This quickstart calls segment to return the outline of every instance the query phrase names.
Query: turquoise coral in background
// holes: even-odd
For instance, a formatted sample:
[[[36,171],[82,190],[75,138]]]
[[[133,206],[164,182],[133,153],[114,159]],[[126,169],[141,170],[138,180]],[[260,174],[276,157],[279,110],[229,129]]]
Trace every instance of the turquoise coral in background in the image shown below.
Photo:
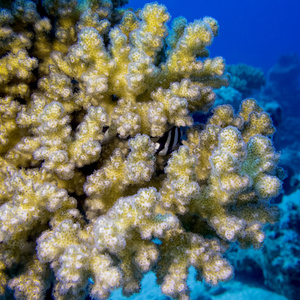
[[[243,97],[248,96],[254,91],[252,90],[258,90],[266,84],[265,76],[262,70],[249,65],[243,64],[238,64],[234,65],[230,65],[226,66],[226,71],[230,73],[231,77],[230,86],[242,93]]]
[[[235,65],[227,65],[225,71],[230,74],[230,85],[227,87],[221,87],[220,89],[216,89],[215,91],[217,98],[215,102],[215,106],[222,104],[228,104],[232,105],[237,110],[241,101],[246,97],[253,97],[264,87],[266,83],[264,74],[262,70],[249,65],[243,64],[237,64]]]
[[[263,224],[276,222],[278,216],[277,209],[269,205],[269,200],[277,196],[281,188],[278,163],[279,157],[271,143],[275,129],[269,116],[253,99],[244,99],[237,114],[230,105],[217,106],[205,125],[194,124],[191,114],[198,111],[206,112],[214,105],[215,95],[214,90],[229,84],[223,57],[209,58],[207,48],[218,34],[218,22],[209,16],[189,24],[184,18],[174,19],[171,31],[166,24],[170,17],[164,4],[152,3],[137,11],[120,8],[128,1],[92,0],[79,3],[75,0],[37,1],[16,0],[0,11],[0,130],[0,294],[14,293],[15,299],[44,299],[50,288],[54,299],[84,299],[88,294],[94,299],[106,299],[114,289],[121,287],[124,295],[129,296],[139,291],[143,274],[153,269],[164,294],[176,299],[189,299],[187,276],[189,267],[194,265],[200,278],[212,285],[231,279],[233,272],[232,266],[222,256],[230,244],[236,241],[243,247],[260,247],[264,241]],[[164,139],[167,147],[171,142],[165,138],[173,127],[188,127],[186,139],[176,144],[170,153],[159,155],[157,148]]]

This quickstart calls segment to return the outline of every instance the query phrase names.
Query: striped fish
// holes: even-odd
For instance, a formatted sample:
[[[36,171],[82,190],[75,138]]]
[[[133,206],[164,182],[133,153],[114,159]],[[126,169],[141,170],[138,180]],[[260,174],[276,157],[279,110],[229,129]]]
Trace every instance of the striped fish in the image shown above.
[[[155,145],[156,153],[161,156],[165,156],[173,152],[173,151],[178,149],[181,144],[181,138],[182,134],[181,129],[182,128],[173,126],[161,137],[159,138],[155,141],[152,139],[155,143]]]
[[[171,128],[167,131],[165,133],[162,137],[157,138],[151,137],[151,139],[155,144],[155,149],[156,149],[155,153],[161,156],[165,156],[173,152],[173,151],[178,149],[181,144],[182,135],[182,131],[180,127],[171,126]],[[109,136],[109,126],[104,126],[102,130],[104,134],[104,138],[102,142],[104,144],[108,142],[111,138]]]

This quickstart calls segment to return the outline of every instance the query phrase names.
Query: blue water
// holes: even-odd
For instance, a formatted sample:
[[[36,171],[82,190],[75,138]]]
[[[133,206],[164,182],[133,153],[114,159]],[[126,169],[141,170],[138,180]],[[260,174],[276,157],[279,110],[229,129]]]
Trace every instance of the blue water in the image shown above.
[[[300,0],[216,0],[212,1],[204,0],[186,0],[182,1],[176,0],[164,0],[157,2],[165,5],[173,18],[180,16],[186,17],[189,22],[206,16],[210,16],[218,20],[220,27],[219,36],[214,40],[213,44],[210,48],[212,56],[223,56],[228,64],[234,64],[243,62],[266,70],[272,66],[280,55],[291,53],[296,53],[300,56]],[[135,8],[143,7],[145,3],[152,2],[145,0],[130,0],[129,6]]]

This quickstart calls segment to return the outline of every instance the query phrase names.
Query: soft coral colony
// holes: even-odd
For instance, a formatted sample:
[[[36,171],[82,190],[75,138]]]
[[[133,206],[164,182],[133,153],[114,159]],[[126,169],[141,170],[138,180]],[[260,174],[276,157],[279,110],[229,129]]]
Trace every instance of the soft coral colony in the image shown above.
[[[209,16],[189,24],[183,17],[173,20],[171,31],[166,24],[170,17],[165,6],[154,3],[148,4],[141,10],[121,9],[126,0],[87,0],[79,3],[75,0],[17,0],[13,2],[3,2],[0,14],[0,129],[0,294],[14,293],[15,299],[43,299],[50,290],[55,299],[83,299],[89,294],[91,298],[106,299],[115,288],[122,287],[123,294],[128,296],[139,291],[142,275],[150,270],[154,271],[163,293],[173,298],[188,299],[189,291],[186,281],[189,266],[197,268],[199,278],[211,284],[230,279],[233,273],[232,266],[221,256],[232,242],[237,242],[243,247],[259,247],[264,239],[262,224],[276,222],[277,210],[269,205],[269,200],[277,195],[281,187],[278,163],[279,156],[273,148],[271,138],[275,131],[270,118],[253,99],[243,100],[239,112],[235,113],[230,105],[217,106],[206,124],[195,125],[191,114],[197,111],[208,112],[216,98],[213,89],[226,85],[229,80],[224,72],[225,63],[221,57],[210,58],[207,48],[218,33],[218,22]],[[179,148],[162,155],[157,150],[157,142],[165,138],[173,127],[189,127],[186,137]]]

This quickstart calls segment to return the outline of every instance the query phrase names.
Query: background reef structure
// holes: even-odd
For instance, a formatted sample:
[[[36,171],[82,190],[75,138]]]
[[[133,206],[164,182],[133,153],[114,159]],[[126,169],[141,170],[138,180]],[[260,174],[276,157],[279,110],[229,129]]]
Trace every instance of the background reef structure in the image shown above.
[[[188,24],[184,18],[174,19],[170,31],[166,25],[170,17],[164,5],[152,3],[137,11],[120,9],[126,1],[103,1],[89,0],[78,3],[74,0],[33,1],[17,0],[12,3],[5,1],[0,13],[0,154],[0,294],[13,293],[16,299],[44,299],[50,292],[55,299],[84,299],[88,294],[95,299],[106,299],[115,288],[122,287],[123,294],[127,296],[138,292],[143,274],[153,269],[164,294],[177,299],[188,299],[189,289],[186,283],[188,268],[194,265],[200,278],[213,285],[231,278],[234,270],[222,256],[231,242],[236,242],[242,247],[259,247],[264,241],[263,224],[275,222],[278,216],[276,207],[269,205],[269,200],[279,194],[283,171],[278,166],[279,155],[272,146],[272,136],[275,131],[270,118],[252,98],[243,101],[237,114],[230,105],[217,106],[206,124],[193,124],[192,112],[208,112],[215,99],[214,90],[228,84],[224,61],[222,57],[210,58],[207,48],[218,33],[218,22],[209,16]],[[188,127],[186,135],[178,149],[166,155],[159,155],[155,144],[174,127]]]

